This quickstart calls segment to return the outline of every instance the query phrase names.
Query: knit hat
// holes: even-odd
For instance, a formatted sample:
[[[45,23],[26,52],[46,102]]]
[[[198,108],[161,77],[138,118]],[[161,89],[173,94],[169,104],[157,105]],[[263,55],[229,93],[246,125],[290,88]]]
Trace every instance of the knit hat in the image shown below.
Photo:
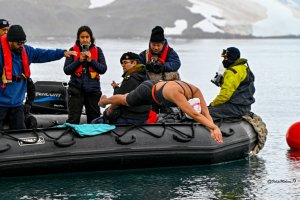
[[[14,42],[18,42],[27,40],[26,39],[26,35],[23,29],[20,25],[12,25],[9,29],[7,35],[7,41]]]
[[[238,48],[234,47],[230,47],[225,50],[223,50],[222,57],[226,56],[229,62],[232,63],[236,61],[236,60],[240,58],[240,52]]]
[[[120,59],[120,62],[121,64],[123,60],[139,60],[140,58],[138,54],[132,52],[128,52],[126,53],[125,53],[122,55]]]
[[[9,22],[8,21],[4,19],[0,19],[0,29],[7,27],[9,27]]]
[[[158,26],[156,26],[156,27],[152,29],[151,37],[150,38],[150,42],[152,42],[159,43],[164,41],[165,39],[164,35],[164,31],[162,27]]]

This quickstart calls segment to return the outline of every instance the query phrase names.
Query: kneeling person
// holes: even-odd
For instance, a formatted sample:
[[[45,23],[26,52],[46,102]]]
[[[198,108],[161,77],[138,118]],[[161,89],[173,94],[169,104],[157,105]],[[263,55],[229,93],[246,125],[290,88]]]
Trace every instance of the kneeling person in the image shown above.
[[[117,84],[114,80],[111,84],[114,90],[114,95],[119,94],[125,94],[130,92],[139,86],[143,82],[148,79],[147,78],[144,64],[140,64],[139,55],[131,52],[126,52],[128,53],[124,53],[120,59],[120,62],[124,72],[122,76],[123,80],[121,84]],[[147,121],[151,107],[150,105],[142,105],[129,107],[122,105],[115,106],[113,105],[107,108],[102,117],[96,119],[91,123],[102,123],[125,124],[143,124]]]

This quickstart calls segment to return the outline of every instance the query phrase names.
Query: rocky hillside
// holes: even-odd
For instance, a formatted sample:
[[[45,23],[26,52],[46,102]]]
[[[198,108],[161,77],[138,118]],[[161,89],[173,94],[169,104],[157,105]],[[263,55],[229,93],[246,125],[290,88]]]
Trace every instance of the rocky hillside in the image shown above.
[[[156,25],[160,25],[165,28],[166,34],[174,37],[191,38],[214,38],[259,37],[300,37],[300,4],[295,0],[266,0],[262,1],[258,0],[233,0],[225,2],[221,0],[170,0],[166,1],[156,0],[111,0],[108,4],[99,6],[95,5],[91,6],[92,1],[88,0],[63,0],[59,1],[47,0],[0,0],[1,7],[0,8],[1,18],[7,19],[13,24],[21,24],[24,28],[29,37],[74,37],[79,26],[84,25],[90,25],[96,37],[109,38],[124,38],[149,37],[152,28]]]

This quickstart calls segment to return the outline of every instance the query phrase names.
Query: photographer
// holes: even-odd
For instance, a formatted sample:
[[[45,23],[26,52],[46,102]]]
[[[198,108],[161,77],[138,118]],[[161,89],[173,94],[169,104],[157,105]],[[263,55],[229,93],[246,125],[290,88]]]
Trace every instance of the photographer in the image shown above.
[[[219,93],[215,99],[211,102],[208,108],[211,115],[214,119],[239,118],[250,113],[251,111],[251,106],[255,101],[253,96],[255,91],[254,82],[254,76],[249,67],[246,58],[240,58],[240,50],[234,47],[230,47],[223,50],[222,55],[223,59],[222,63],[225,69],[224,73],[218,72],[212,82],[221,88]]]
[[[100,110],[97,104],[100,97],[101,97],[100,78],[100,74],[104,74],[107,69],[105,58],[101,49],[95,45],[95,40],[91,29],[87,26],[83,26],[78,29],[77,34],[77,39],[75,45],[70,49],[77,52],[77,56],[72,56],[66,59],[64,67],[64,71],[66,75],[72,75],[69,82],[68,95],[68,106],[69,112],[67,122],[74,124],[79,124],[82,112],[83,106],[85,106],[87,117],[87,123],[89,123],[94,119],[100,116]]]
[[[148,72],[149,78],[152,80],[178,80],[180,79],[178,71],[180,67],[181,63],[179,58],[176,52],[169,46],[167,41],[164,36],[164,31],[162,27],[158,26],[152,29],[151,37],[150,38],[149,49],[145,50],[140,53],[140,57],[141,63],[145,65]]]

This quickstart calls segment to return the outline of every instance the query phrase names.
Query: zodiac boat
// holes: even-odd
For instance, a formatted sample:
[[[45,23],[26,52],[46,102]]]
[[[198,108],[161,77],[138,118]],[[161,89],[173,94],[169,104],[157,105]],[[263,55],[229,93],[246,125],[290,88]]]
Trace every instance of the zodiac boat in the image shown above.
[[[223,144],[217,144],[211,137],[209,130],[197,123],[188,122],[186,123],[163,123],[139,125],[117,125],[114,130],[94,136],[86,137],[79,136],[72,128],[58,128],[53,126],[65,123],[67,116],[67,84],[62,82],[45,81],[35,82],[36,90],[36,97],[32,109],[37,120],[38,129],[34,130],[18,130],[14,131],[10,130],[0,131],[0,176],[12,176],[88,171],[114,170],[144,168],[182,166],[212,164],[226,162],[241,159],[247,157],[258,141],[257,135],[252,126],[247,122],[243,120],[236,122],[224,122],[219,125],[223,135]],[[82,123],[86,123],[86,117],[82,115]]]
[[[224,142],[218,145],[211,137],[209,130],[197,123],[186,123],[146,124],[141,126],[131,125],[117,125],[114,130],[94,136],[86,137],[79,136],[73,129],[67,128],[45,128],[54,123],[53,121],[60,123],[59,120],[63,120],[63,115],[52,115],[36,115],[40,129],[32,130],[2,131],[0,141],[0,176],[13,176],[86,171],[112,170],[178,166],[199,165],[220,163],[245,158],[258,142],[257,135],[252,126],[247,121],[231,122],[226,122],[219,124],[222,132]]]

